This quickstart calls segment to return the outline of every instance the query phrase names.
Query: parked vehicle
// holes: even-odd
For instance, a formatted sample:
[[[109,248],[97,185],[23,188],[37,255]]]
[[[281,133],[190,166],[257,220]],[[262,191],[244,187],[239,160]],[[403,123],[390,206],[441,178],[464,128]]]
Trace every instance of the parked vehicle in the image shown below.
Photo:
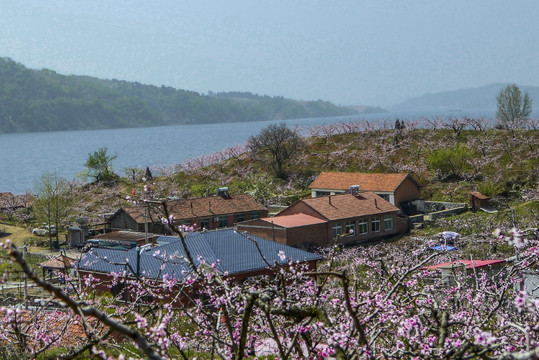
[[[55,236],[57,234],[57,230],[55,226],[54,225],[50,225],[50,226],[45,223],[44,222],[41,226],[32,230],[32,234],[38,236],[49,236],[49,232],[51,236]]]

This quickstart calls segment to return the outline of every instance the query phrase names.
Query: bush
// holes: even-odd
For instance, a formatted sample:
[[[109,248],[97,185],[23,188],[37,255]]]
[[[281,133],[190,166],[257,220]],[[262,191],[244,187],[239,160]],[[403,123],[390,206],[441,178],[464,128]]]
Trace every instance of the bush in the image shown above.
[[[428,170],[435,172],[444,180],[457,180],[462,178],[470,168],[468,162],[473,156],[473,151],[462,145],[459,145],[452,148],[444,148],[436,150],[428,156],[427,161]]]
[[[496,197],[502,193],[503,189],[503,187],[498,183],[491,181],[487,181],[480,183],[477,186],[477,190],[486,196],[491,198]]]

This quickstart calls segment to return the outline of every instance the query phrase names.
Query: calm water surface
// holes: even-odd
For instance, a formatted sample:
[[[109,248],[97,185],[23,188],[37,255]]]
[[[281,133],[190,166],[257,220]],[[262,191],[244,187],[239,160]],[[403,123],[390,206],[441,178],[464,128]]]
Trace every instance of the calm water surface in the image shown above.
[[[0,151],[2,155],[0,177],[0,192],[10,192],[17,194],[32,192],[35,184],[44,173],[51,172],[69,180],[74,179],[77,174],[86,170],[84,166],[89,154],[101,147],[107,147],[110,155],[115,153],[119,156],[113,163],[113,170],[120,175],[124,175],[123,169],[130,168],[160,167],[180,164],[191,158],[220,151],[228,147],[244,144],[250,136],[258,134],[263,128],[282,121],[198,125],[188,125],[142,128],[76,131],[11,134],[0,134]],[[329,118],[286,120],[289,125],[303,127],[363,119],[378,121],[412,118],[426,115],[410,114],[387,114],[378,114]]]

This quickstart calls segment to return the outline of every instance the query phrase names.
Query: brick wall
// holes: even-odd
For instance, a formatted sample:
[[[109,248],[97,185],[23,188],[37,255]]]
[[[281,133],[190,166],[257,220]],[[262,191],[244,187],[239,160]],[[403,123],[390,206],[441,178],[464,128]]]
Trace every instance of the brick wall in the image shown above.
[[[421,196],[419,187],[414,181],[407,177],[395,191],[395,204],[397,205],[404,201],[409,201],[413,200],[420,199]]]

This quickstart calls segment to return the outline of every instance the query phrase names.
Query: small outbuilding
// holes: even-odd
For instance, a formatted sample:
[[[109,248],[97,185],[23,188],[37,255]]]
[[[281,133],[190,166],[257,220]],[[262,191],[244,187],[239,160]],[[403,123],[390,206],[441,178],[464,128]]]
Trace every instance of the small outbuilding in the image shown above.
[[[69,257],[65,255],[61,255],[51,258],[44,262],[38,265],[42,268],[43,274],[44,279],[48,273],[49,278],[52,278],[54,273],[61,273],[67,275],[70,269],[74,268],[77,262],[77,260]]]
[[[490,199],[489,197],[481,193],[481,192],[476,191],[470,193],[471,210],[475,212],[482,209],[486,209],[490,207],[490,202],[489,204]]]

